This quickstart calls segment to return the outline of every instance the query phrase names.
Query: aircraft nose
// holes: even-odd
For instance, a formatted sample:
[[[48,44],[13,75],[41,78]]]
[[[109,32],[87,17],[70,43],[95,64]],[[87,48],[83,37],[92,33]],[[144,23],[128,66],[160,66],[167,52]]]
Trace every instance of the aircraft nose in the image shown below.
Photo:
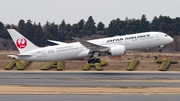
[[[174,41],[174,39],[170,36],[166,34],[165,35],[167,44],[168,43],[170,43]]]
[[[174,41],[175,40],[171,37],[169,37],[169,41],[170,43]]]

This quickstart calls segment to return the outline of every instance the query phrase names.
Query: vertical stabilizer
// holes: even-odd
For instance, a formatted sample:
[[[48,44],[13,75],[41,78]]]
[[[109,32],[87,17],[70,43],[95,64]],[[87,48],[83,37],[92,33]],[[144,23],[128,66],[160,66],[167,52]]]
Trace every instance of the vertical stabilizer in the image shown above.
[[[9,33],[14,42],[20,53],[22,53],[33,50],[38,48],[40,48],[35,45],[30,41],[18,32],[16,30],[12,29],[7,29],[7,30]]]

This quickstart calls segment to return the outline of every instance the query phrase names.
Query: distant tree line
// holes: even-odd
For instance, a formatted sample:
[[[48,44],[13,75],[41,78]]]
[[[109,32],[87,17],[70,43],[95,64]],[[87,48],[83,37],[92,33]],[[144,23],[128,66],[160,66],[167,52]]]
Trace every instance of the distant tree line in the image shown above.
[[[60,24],[51,23],[47,21],[45,25],[42,26],[41,23],[36,24],[29,20],[27,22],[21,19],[18,23],[18,25],[9,24],[5,25],[1,21],[0,24],[0,38],[7,39],[11,39],[6,29],[12,28],[17,30],[18,31],[30,40],[35,44],[39,46],[44,46],[48,44],[47,39],[55,40],[65,42],[70,42],[72,41],[71,37],[79,37],[81,38],[85,36],[90,36],[95,34],[99,35],[110,36],[122,35],[135,33],[151,31],[159,31],[164,32],[168,34],[173,37],[175,36],[179,36],[180,34],[180,19],[179,17],[173,18],[168,17],[170,16],[164,16],[154,17],[152,21],[147,21],[146,15],[142,15],[141,19],[130,19],[126,18],[125,20],[121,20],[118,18],[111,21],[107,27],[106,28],[102,21],[96,24],[92,16],[89,16],[88,21],[87,19],[86,23],[84,19],[82,19],[78,22],[72,25],[71,24],[67,24],[64,19]]]

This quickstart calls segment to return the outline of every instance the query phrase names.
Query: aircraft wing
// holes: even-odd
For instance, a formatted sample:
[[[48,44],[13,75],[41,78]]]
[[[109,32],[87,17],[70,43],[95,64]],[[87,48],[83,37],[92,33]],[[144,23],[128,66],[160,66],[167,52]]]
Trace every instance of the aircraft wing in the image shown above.
[[[48,40],[50,42],[61,45],[63,44],[67,44],[68,43],[60,42],[60,41]]]
[[[71,37],[73,38],[73,39],[79,42],[85,47],[91,50],[90,51],[90,52],[97,51],[102,52],[110,50],[109,49],[109,47],[106,47],[94,44],[95,43],[91,43],[85,40],[78,38]]]

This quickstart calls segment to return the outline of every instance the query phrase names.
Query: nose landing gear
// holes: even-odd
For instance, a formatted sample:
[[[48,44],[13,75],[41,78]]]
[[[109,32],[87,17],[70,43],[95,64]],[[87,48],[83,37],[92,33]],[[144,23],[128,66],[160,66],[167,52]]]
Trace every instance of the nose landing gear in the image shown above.
[[[162,52],[163,50],[164,49],[159,49],[159,52]]]
[[[163,50],[164,45],[160,45],[162,46],[159,46],[159,52],[162,52]]]

